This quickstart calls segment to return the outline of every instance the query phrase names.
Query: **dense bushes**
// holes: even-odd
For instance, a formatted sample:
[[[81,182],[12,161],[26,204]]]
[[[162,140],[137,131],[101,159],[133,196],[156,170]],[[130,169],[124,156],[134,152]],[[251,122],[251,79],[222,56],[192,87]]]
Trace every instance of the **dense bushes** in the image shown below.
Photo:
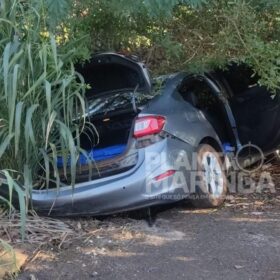
[[[279,88],[280,82],[280,5],[279,1],[272,0],[268,1],[264,0],[236,0],[232,1],[222,0],[205,1],[199,0],[148,0],[144,1],[140,0],[85,0],[76,2],[76,29],[78,33],[83,32],[90,35],[88,43],[89,48],[94,51],[107,50],[113,50],[137,53],[144,58],[155,73],[159,73],[189,69],[201,71],[218,66],[223,67],[228,61],[245,62],[250,65],[261,78],[260,82],[272,88]]]
[[[45,16],[46,5],[40,4],[33,5],[32,1],[8,0],[1,1],[0,12],[0,100],[0,171],[8,186],[11,194],[13,189],[19,194],[21,210],[23,218],[32,187],[37,183],[41,176],[45,177],[45,183],[48,184],[51,170],[58,187],[60,178],[56,169],[56,156],[71,157],[72,185],[74,186],[76,170],[76,161],[80,151],[79,144],[73,136],[78,133],[83,125],[83,119],[80,124],[71,122],[76,115],[84,112],[84,101],[83,94],[85,86],[82,77],[75,72],[73,62],[79,58],[81,53],[74,41],[61,37],[61,26],[53,27],[47,23],[52,21]]]

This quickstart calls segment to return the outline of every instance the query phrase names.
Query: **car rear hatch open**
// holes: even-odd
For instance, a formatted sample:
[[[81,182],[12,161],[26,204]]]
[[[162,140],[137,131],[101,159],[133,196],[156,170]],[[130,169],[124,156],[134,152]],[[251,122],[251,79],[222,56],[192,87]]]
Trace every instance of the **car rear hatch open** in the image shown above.
[[[107,93],[111,94],[112,92],[121,91],[125,92],[129,90],[133,90],[137,89],[138,92],[145,92],[147,93],[151,91],[151,81],[147,69],[143,63],[139,62],[134,58],[127,57],[123,55],[112,53],[103,53],[94,56],[90,61],[83,65],[78,67],[77,70],[85,77],[85,82],[91,86],[91,89],[87,93],[87,97],[90,98],[96,97]]]
[[[86,113],[87,121],[93,125],[98,133],[97,134],[93,131],[91,126],[83,132],[80,138],[81,147],[86,151],[90,159],[94,160],[94,171],[91,179],[104,177],[125,171],[136,165],[138,153],[134,146],[134,142],[132,138],[132,128],[135,118],[141,110],[141,107],[145,105],[151,98],[151,81],[147,70],[144,64],[137,61],[136,59],[113,53],[103,53],[95,56],[86,64],[77,67],[77,71],[82,74],[86,83],[91,87],[86,91],[87,109]],[[81,154],[79,160],[79,169],[78,180],[83,181],[88,180],[89,168],[89,162],[88,158]],[[58,166],[61,170],[63,166],[63,161],[60,157],[58,160]]]

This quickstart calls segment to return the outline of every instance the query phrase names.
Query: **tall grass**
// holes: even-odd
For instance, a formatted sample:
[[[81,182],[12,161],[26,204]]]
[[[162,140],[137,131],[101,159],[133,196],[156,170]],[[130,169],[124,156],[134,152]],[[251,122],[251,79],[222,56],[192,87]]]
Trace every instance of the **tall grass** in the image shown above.
[[[76,46],[71,42],[58,45],[55,36],[47,32],[48,28],[45,22],[44,9],[43,5],[36,4],[36,9],[29,3],[33,1],[7,0],[0,0],[0,171],[5,184],[9,189],[10,196],[7,201],[12,202],[12,194],[15,190],[18,194],[23,223],[32,188],[43,175],[48,188],[50,176],[54,178],[58,187],[60,183],[56,162],[57,156],[71,157],[71,182],[74,187],[77,161],[80,151],[79,142],[72,135],[78,135],[83,127],[84,119],[77,123],[72,122],[76,115],[84,115],[85,105],[83,96],[85,88],[82,77],[74,70],[73,61],[76,56]],[[64,169],[66,175],[66,165]]]

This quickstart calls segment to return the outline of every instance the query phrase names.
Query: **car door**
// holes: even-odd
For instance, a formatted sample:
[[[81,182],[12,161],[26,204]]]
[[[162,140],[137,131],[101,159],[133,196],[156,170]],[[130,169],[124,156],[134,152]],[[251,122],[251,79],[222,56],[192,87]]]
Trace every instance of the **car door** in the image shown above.
[[[249,66],[245,64],[238,64],[232,63],[222,70],[216,70],[215,73],[226,90],[229,94],[228,98],[236,123],[238,134],[242,145],[246,145],[250,143],[256,145],[263,150],[264,153],[268,153],[277,148],[280,144],[280,105],[279,94],[274,94],[266,88],[258,85],[259,78]]]
[[[276,148],[280,143],[280,137],[279,133],[280,125],[280,107],[279,96],[271,93],[265,88],[258,85],[255,85],[240,93],[235,95],[230,101],[233,113],[235,117],[241,142],[244,145],[251,143],[258,146],[266,153]]]

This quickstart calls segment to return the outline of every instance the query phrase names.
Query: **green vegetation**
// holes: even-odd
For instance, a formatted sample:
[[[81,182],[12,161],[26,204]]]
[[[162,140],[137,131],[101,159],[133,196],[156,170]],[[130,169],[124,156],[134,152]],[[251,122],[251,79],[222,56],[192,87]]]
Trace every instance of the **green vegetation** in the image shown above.
[[[100,1],[96,0],[86,0],[77,2],[76,11],[78,17],[76,21],[76,31],[90,34],[88,45],[92,51],[109,50],[114,50],[137,54],[144,59],[155,73],[166,73],[171,71],[186,70],[204,71],[217,67],[224,67],[229,60],[240,63],[244,62],[250,65],[261,78],[260,83],[272,88],[279,88],[280,82],[280,44],[279,40],[280,30],[280,2],[275,0],[235,0],[231,1],[223,0],[204,1],[172,0],[133,0],[129,1],[109,0]]]
[[[53,20],[45,16],[47,7],[43,4],[32,5],[32,1],[9,0],[0,2],[0,54],[0,128],[0,167],[2,178],[6,179],[11,194],[13,190],[18,193],[23,224],[31,190],[43,174],[45,178],[45,184],[49,184],[50,174],[52,173],[59,188],[60,181],[56,165],[56,159],[59,153],[66,157],[71,157],[72,186],[75,182],[76,166],[77,158],[81,150],[78,142],[72,135],[78,135],[82,124],[75,124],[71,121],[75,115],[84,111],[84,101],[83,94],[85,87],[82,77],[75,72],[73,61],[77,60],[82,54],[77,46],[77,41],[68,40],[62,36],[63,26],[54,27],[47,23]],[[10,195],[9,205],[12,200],[12,195]]]

